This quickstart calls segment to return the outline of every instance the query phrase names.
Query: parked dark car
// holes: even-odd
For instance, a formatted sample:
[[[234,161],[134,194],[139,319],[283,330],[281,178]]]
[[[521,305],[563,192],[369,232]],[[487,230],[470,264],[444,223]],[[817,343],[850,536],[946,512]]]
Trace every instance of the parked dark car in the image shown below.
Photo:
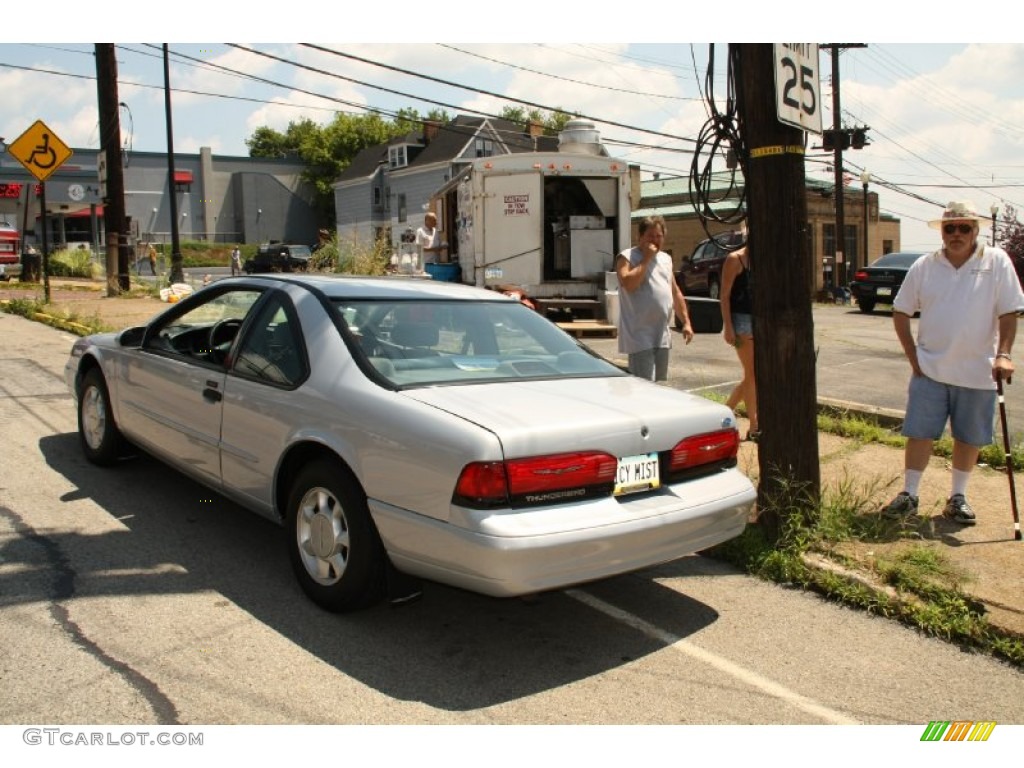
[[[307,271],[312,249],[308,246],[273,242],[260,246],[254,258],[246,261],[242,269],[248,274],[258,273]]]
[[[676,276],[677,283],[685,295],[697,295],[706,296],[716,300],[720,298],[721,275],[726,256],[744,243],[742,233],[735,231],[719,234],[700,242],[689,257],[684,257]]]
[[[877,304],[891,305],[910,267],[919,258],[926,254],[919,252],[895,252],[884,255],[865,268],[856,271],[854,279],[849,286],[854,299],[862,313],[871,313]]]

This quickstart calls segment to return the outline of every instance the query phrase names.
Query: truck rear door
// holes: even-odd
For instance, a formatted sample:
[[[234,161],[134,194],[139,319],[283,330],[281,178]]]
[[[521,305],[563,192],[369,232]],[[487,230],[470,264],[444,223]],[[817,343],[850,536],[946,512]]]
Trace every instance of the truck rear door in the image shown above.
[[[525,172],[506,175],[489,175],[484,177],[481,225],[484,233],[482,256],[478,255],[477,267],[484,270],[485,285],[513,284],[520,286],[539,285],[543,280],[543,175],[539,172]]]

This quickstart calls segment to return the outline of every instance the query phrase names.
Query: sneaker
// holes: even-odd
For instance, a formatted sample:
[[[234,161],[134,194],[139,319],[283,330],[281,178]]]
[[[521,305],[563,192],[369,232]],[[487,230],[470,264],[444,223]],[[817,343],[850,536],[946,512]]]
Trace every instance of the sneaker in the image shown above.
[[[943,516],[961,525],[970,526],[976,524],[976,517],[974,512],[962,494],[955,494],[948,500],[943,512]]]
[[[912,496],[907,492],[903,491],[898,494],[887,506],[883,508],[881,513],[883,517],[893,520],[901,520],[917,514],[919,502],[918,497]]]

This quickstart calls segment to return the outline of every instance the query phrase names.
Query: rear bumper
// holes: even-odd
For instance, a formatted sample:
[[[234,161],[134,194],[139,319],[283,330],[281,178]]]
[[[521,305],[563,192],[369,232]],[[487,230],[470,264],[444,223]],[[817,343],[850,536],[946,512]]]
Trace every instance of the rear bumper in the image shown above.
[[[851,283],[849,286],[854,299],[868,299],[883,303],[893,303],[899,287],[893,286]]]
[[[683,557],[735,537],[743,531],[756,497],[752,484],[737,470],[732,470],[622,500],[607,498],[584,504],[548,507],[531,510],[464,514],[463,526],[437,520],[370,500],[370,508],[393,565],[407,573],[491,596],[507,597],[560,588],[628,572]]]

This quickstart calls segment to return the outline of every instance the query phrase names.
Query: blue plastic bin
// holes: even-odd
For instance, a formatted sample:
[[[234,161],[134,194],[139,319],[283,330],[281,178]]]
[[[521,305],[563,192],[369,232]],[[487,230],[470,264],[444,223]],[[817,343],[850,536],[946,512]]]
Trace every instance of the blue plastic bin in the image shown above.
[[[459,263],[428,263],[424,265],[424,270],[435,280],[450,282],[461,282],[461,271]]]

